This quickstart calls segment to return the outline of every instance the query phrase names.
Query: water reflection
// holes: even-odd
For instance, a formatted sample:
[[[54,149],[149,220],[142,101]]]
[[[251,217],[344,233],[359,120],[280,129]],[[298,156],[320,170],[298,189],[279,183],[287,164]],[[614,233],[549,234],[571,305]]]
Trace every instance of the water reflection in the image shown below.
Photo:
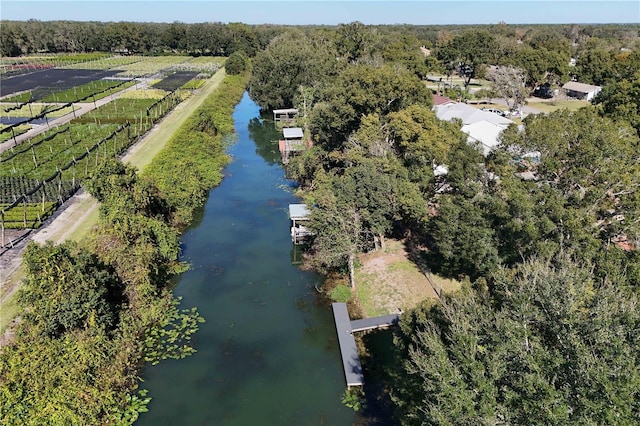
[[[277,129],[273,120],[268,119],[265,114],[264,118],[256,117],[249,121],[249,134],[251,138],[255,143],[256,149],[256,153],[262,157],[268,164],[281,164],[281,157],[278,146],[278,140],[282,138],[282,134],[281,130]]]

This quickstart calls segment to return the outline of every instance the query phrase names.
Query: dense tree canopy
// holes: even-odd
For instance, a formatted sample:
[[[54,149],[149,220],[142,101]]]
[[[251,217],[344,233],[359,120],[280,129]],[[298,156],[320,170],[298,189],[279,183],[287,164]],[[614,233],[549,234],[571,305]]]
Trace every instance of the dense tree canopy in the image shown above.
[[[328,151],[341,147],[349,135],[358,129],[362,118],[368,114],[376,113],[384,116],[392,112],[396,112],[413,104],[422,104],[428,106],[432,104],[431,93],[415,75],[408,71],[394,69],[388,66],[377,67],[357,64],[350,67],[340,74],[330,86],[319,94],[318,100],[310,118],[310,127],[316,141]]]
[[[635,424],[640,414],[638,402],[640,383],[640,334],[635,332],[640,321],[637,295],[614,285],[616,277],[609,277],[609,282],[601,284],[594,280],[588,265],[576,266],[577,259],[561,257],[555,261],[536,260],[528,261],[514,269],[500,269],[490,277],[490,287],[468,288],[434,306],[418,309],[403,319],[397,344],[403,359],[391,394],[398,407],[397,417],[400,424],[410,425],[559,424],[575,425],[594,424]]]
[[[258,54],[253,61],[253,66],[249,89],[252,98],[264,109],[290,108],[300,87],[317,87],[323,81],[336,75],[340,64],[336,60],[337,53],[332,41],[326,38],[320,33],[308,35],[300,31],[290,31],[274,39],[266,49]]]
[[[438,59],[447,65],[450,70],[455,70],[460,75],[465,78],[465,88],[469,85],[472,78],[475,78],[481,66],[486,64],[495,63],[498,44],[495,36],[485,30],[471,30],[456,36],[438,50]]]
[[[29,20],[24,22],[12,21],[2,21],[0,52],[3,56],[17,56],[40,52],[63,53],[94,52],[127,52],[153,54],[171,52],[205,55],[229,56],[232,52],[241,51],[250,56],[254,55],[265,47],[271,39],[284,29],[271,26],[251,26],[240,23],[204,23],[188,24],[179,22],[165,23],[48,21]]]

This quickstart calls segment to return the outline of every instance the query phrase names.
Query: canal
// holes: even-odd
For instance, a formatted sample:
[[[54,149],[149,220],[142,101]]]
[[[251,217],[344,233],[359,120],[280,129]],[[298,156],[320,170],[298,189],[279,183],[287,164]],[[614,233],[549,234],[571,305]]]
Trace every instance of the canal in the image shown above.
[[[227,149],[234,161],[227,167],[221,185],[212,190],[200,218],[182,237],[183,259],[193,267],[178,278],[174,291],[185,308],[196,307],[205,320],[193,341],[197,353],[182,360],[169,360],[145,369],[141,388],[148,389],[152,398],[148,412],[141,415],[135,425],[340,425],[351,425],[357,420],[354,412],[340,403],[345,383],[331,308],[319,301],[314,286],[322,284],[323,277],[292,265],[292,246],[289,234],[288,204],[299,202],[292,194],[293,182],[287,180],[278,161],[277,141],[279,134],[271,124],[259,121],[259,107],[245,94],[234,113],[237,141]]]

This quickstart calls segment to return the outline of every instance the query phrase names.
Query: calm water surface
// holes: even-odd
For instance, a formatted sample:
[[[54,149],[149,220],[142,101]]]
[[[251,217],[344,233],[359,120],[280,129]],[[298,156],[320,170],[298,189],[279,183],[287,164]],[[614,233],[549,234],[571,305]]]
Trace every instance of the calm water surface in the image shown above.
[[[322,284],[322,276],[300,270],[290,262],[292,246],[289,234],[288,204],[299,202],[291,193],[292,185],[277,162],[277,132],[271,123],[260,123],[258,107],[246,94],[233,113],[238,141],[228,149],[234,161],[226,168],[223,183],[211,192],[200,221],[182,236],[183,259],[192,265],[192,269],[181,276],[175,289],[185,308],[196,307],[206,321],[195,336],[194,345],[198,352],[182,361],[168,360],[145,370],[143,388],[147,388],[152,399],[148,413],[143,413],[135,425],[351,425],[355,419],[354,412],[340,403],[345,384],[331,308],[318,302],[314,285]]]

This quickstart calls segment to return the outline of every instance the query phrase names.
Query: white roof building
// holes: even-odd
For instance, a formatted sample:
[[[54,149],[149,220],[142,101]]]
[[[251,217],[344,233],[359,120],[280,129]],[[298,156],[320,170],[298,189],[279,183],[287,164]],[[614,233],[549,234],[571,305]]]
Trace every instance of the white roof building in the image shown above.
[[[486,121],[479,121],[472,124],[465,125],[461,127],[461,130],[468,135],[467,141],[480,143],[483,151],[484,157],[488,155],[492,149],[499,145],[499,139],[500,135],[505,128],[506,127]]]
[[[571,81],[566,83],[561,87],[564,89],[568,96],[588,101],[591,101],[602,89],[602,87],[578,82]]]
[[[303,132],[302,128],[297,127],[293,127],[291,128],[283,128],[283,135],[284,139],[302,139],[303,137]]]
[[[463,125],[472,124],[481,121],[487,121],[504,127],[505,128],[512,124],[512,120],[491,112],[481,110],[460,102],[450,103],[435,106],[436,115],[439,119],[449,121],[453,120],[455,118],[462,120]]]
[[[501,132],[514,122],[507,118],[501,116],[492,112],[484,111],[463,103],[459,102],[439,105],[435,107],[436,116],[442,120],[451,121],[454,119],[460,119],[464,125],[460,129],[468,135],[468,142],[476,142],[480,143],[485,157],[495,147],[499,144],[499,139]]]

